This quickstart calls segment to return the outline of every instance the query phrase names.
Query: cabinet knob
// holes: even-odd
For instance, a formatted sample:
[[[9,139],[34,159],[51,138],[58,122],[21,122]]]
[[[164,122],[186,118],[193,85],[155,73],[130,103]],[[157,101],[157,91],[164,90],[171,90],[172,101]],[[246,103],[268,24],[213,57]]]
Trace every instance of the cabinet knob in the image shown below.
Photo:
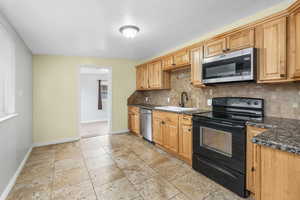
[[[254,166],[253,168],[252,166],[251,171],[254,172],[255,170]]]
[[[188,129],[189,132],[191,132],[191,129]]]

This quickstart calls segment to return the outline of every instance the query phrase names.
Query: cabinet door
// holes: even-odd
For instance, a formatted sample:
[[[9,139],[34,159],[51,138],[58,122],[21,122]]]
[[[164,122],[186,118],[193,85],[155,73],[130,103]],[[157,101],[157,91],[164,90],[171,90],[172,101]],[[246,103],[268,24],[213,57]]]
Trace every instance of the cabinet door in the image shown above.
[[[134,125],[133,132],[137,134],[138,136],[140,133],[140,120],[139,116],[140,118],[139,114],[135,114],[132,116],[132,120]]]
[[[148,89],[149,87],[149,82],[148,69],[148,65],[143,65],[142,70],[142,88],[144,89]]]
[[[169,150],[175,153],[178,153],[178,122],[176,123],[169,121],[164,121],[163,124],[163,137],[164,135],[163,142],[163,146]]]
[[[174,67],[174,59],[173,55],[169,56],[168,56],[164,58],[163,59],[163,64],[162,62],[163,65],[163,69],[169,69],[173,67]]]
[[[153,118],[153,141],[158,144],[162,146],[163,144],[163,137],[162,126],[162,122],[160,118],[154,117]]]
[[[136,86],[137,90],[143,90],[142,81],[143,83],[143,68],[142,66],[138,66],[136,69]]]
[[[222,39],[218,39],[206,42],[204,46],[204,57],[210,57],[222,54],[226,49],[226,38],[220,38]]]
[[[251,193],[255,194],[255,172],[256,150],[256,146],[253,142],[252,144],[252,138],[257,135],[267,130],[265,129],[248,126],[247,129],[247,151],[246,155],[247,160],[246,177],[246,183],[247,191],[248,189]]]
[[[203,51],[203,46],[199,47],[196,48],[192,49],[191,50],[190,52],[191,56],[191,83],[195,86],[204,86],[204,84],[202,82],[202,69]]]
[[[163,87],[162,82],[162,73],[163,73],[162,69],[162,65],[161,61],[156,61],[156,62],[149,64],[148,68],[149,70],[149,84],[150,88],[156,88],[158,89]]]
[[[190,60],[189,51],[187,50],[183,50],[176,52],[174,55],[174,62],[176,66],[176,67],[181,66],[188,65],[190,64]]]
[[[181,127],[179,133],[179,155],[181,156],[191,164],[192,160],[192,125],[181,124]]]
[[[289,62],[289,78],[294,79],[299,79],[300,77],[300,29],[300,9],[299,9],[294,12],[293,12],[289,18],[289,27],[288,48],[288,52],[289,58],[288,56]]]
[[[299,200],[300,194],[300,168],[299,170],[300,162],[300,157],[299,155],[263,146],[259,146],[258,150],[259,158],[259,163],[260,177],[258,177],[260,182],[259,192],[255,197],[256,200]]]
[[[256,45],[258,49],[258,56],[259,60],[258,64],[259,70],[259,81],[263,82],[266,81],[266,82],[270,81],[275,82],[279,80],[283,80],[286,79],[286,39],[287,41],[286,34],[286,17],[273,21],[267,23],[257,27],[256,32]]]
[[[250,29],[245,30],[229,35],[227,38],[227,51],[233,51],[242,49],[247,48],[254,47],[254,29],[252,28]]]

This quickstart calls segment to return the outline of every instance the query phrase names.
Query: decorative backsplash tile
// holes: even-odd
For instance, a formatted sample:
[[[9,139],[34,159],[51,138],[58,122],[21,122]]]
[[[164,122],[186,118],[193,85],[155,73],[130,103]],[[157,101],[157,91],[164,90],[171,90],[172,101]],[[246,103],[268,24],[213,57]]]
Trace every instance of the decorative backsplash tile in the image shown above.
[[[201,109],[211,109],[211,107],[207,105],[207,100],[216,97],[232,96],[239,97],[244,97],[263,98],[265,101],[265,115],[270,116],[288,118],[300,119],[300,82],[296,83],[268,84],[243,83],[225,84],[202,88],[195,88],[190,83],[190,70],[188,69],[183,70],[172,72],[171,79],[171,90],[149,91],[137,92],[134,94],[134,98],[130,97],[130,103],[145,103],[145,97],[150,97],[150,104],[161,105],[169,105],[178,106],[180,99],[180,95],[182,91],[186,91],[189,96],[189,100],[186,105],[188,107],[197,107]],[[170,96],[170,103],[166,100]]]

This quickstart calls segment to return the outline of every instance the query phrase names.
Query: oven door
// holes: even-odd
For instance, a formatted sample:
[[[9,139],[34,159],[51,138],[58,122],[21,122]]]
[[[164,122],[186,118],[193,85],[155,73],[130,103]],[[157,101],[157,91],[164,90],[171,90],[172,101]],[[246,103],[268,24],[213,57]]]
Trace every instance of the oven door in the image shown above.
[[[242,173],[245,173],[246,142],[246,137],[245,126],[240,124],[233,124],[229,122],[222,121],[209,119],[194,119],[193,122],[193,152],[201,157],[201,156],[220,164],[236,170]]]
[[[230,54],[206,59],[206,60],[203,64],[203,82],[206,84],[222,83],[227,82],[245,81],[249,81],[254,80],[254,63],[255,61],[252,53],[244,55],[237,54],[236,56],[234,51]]]

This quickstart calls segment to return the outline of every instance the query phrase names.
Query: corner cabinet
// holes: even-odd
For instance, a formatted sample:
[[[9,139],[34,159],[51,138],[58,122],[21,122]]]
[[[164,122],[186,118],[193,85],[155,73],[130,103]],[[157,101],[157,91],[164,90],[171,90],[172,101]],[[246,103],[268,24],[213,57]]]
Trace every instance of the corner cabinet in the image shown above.
[[[205,86],[202,81],[202,70],[203,52],[203,47],[201,44],[201,46],[194,48],[190,50],[191,60],[191,84],[194,86],[199,87],[203,87]]]
[[[287,78],[287,66],[286,51],[287,53],[286,44],[287,36],[286,32],[287,26],[287,21],[286,17],[281,17],[283,18],[278,19],[268,22],[256,27],[256,46],[258,53],[258,76],[259,82],[277,81],[286,80]]]
[[[132,106],[128,106],[128,128],[130,131],[131,132],[137,135],[140,135],[140,111],[139,107]]]

